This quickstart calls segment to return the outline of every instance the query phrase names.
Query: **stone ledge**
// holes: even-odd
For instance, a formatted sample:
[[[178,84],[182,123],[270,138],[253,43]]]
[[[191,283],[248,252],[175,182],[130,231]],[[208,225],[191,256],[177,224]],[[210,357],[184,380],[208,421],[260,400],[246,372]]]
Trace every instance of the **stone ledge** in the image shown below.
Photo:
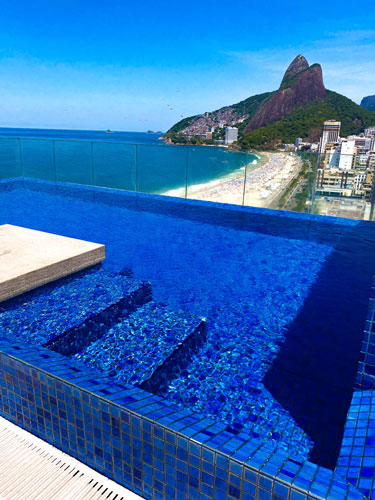
[[[105,246],[98,244],[7,224],[0,226],[0,302],[11,298],[50,282],[101,262],[105,259]]]

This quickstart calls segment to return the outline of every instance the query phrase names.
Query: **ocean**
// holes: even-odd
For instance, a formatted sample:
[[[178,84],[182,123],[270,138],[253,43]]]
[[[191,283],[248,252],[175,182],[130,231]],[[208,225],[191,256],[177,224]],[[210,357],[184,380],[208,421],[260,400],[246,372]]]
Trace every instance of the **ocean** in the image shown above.
[[[18,175],[35,178],[40,178],[130,190],[158,194],[170,192],[176,195],[184,196],[186,186],[188,192],[219,179],[225,180],[243,175],[246,167],[255,168],[259,159],[254,155],[244,152],[228,152],[226,148],[213,146],[177,146],[165,145],[160,139],[160,134],[133,132],[117,132],[107,133],[103,131],[45,129],[0,128],[0,178],[10,176],[17,164]]]

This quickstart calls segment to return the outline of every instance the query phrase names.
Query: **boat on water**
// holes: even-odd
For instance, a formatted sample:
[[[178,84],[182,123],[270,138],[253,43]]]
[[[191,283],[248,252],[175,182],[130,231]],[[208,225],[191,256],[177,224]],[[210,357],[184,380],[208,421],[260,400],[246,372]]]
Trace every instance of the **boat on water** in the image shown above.
[[[105,133],[110,134],[114,133],[115,132],[109,129],[108,128],[105,132]]]

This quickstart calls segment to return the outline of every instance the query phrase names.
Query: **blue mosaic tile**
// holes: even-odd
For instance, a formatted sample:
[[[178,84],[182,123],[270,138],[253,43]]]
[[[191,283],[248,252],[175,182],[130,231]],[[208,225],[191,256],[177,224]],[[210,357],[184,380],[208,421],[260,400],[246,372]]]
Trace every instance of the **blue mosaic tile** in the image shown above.
[[[145,284],[97,268],[82,272],[47,285],[0,304],[0,327],[2,335],[11,339],[16,338],[29,342],[45,345],[55,341],[60,337],[65,336],[70,329],[76,329],[115,304],[119,304],[126,297],[143,288]],[[94,328],[95,320],[89,323],[92,331]]]
[[[357,372],[355,388],[363,390],[370,389],[375,389],[375,311],[375,278],[371,293],[371,297],[369,300],[368,313],[363,338]]]
[[[229,498],[249,498],[255,491],[259,498],[280,497],[287,491],[295,500],[326,498],[360,498],[361,494],[331,473],[304,460],[310,446],[305,435],[294,423],[290,416],[276,405],[261,383],[261,372],[252,387],[254,401],[258,406],[251,411],[257,420],[250,420],[249,427],[238,421],[228,420],[216,412],[202,410],[203,406],[189,403],[186,407],[195,406],[194,412],[177,409],[185,404],[173,404],[140,390],[114,385],[110,379],[93,370],[80,370],[79,365],[66,360],[52,352],[41,351],[37,357],[33,357],[33,351],[17,345],[10,346],[3,339],[1,349],[16,358],[22,357],[51,373],[48,377],[37,368],[27,374],[31,379],[26,383],[27,366],[5,355],[0,356],[3,379],[1,386],[1,413],[62,448],[144,496],[166,498],[168,486],[170,496],[189,494],[211,499],[216,492],[225,492]],[[232,333],[243,328],[241,314],[250,314],[245,305],[249,297],[237,295],[235,280],[229,285],[227,277],[235,274],[232,262],[225,262],[229,270],[215,268],[215,275],[210,275],[217,297],[223,304],[223,310],[208,309],[205,294],[210,293],[210,287],[194,275],[203,293],[197,301],[188,287],[192,284],[188,273],[183,275],[188,292],[173,294],[176,275],[164,291],[156,291],[157,299],[165,299],[165,292],[174,308],[181,300],[193,312],[207,315],[210,331],[219,334],[219,328],[233,323]],[[271,344],[269,336],[258,333],[253,343],[257,349],[250,357],[254,371],[266,369],[276,352],[268,349],[284,339],[283,324],[276,321]],[[306,250],[308,246],[312,264],[317,255],[323,257],[315,272],[330,252],[330,247],[306,240],[296,245],[289,240],[284,244],[296,257],[296,261],[306,263]],[[85,191],[75,188],[77,199],[67,187],[57,185],[55,194],[70,195],[69,203],[77,202],[83,213],[75,212],[85,220],[85,200],[119,198],[117,193]],[[156,278],[153,258],[138,255],[127,262],[141,279]],[[223,350],[225,368],[235,368],[234,394],[238,385],[237,375],[241,376],[241,354],[237,356],[241,338],[233,337],[238,341],[231,348],[228,364]],[[129,256],[121,222],[118,227],[120,234],[111,236],[116,255]],[[280,276],[274,276],[273,301],[285,294],[285,289],[276,290],[288,278],[290,270],[284,270]],[[45,190],[46,197],[40,196],[40,184],[29,198],[39,198],[42,213],[48,213],[50,191]],[[304,298],[303,294],[292,298],[288,321],[292,320]],[[163,234],[158,233],[158,238],[144,242],[148,252],[163,244]],[[217,237],[218,227],[212,235],[210,225],[206,229],[204,245]],[[30,384],[36,399],[26,401],[22,393]],[[259,244],[247,234],[236,231],[235,236],[255,245]],[[222,249],[215,245],[213,257],[228,247],[223,231]],[[192,381],[191,392],[197,393],[190,368],[183,377]],[[201,472],[198,485],[193,468],[190,479],[189,463]],[[294,458],[300,452],[301,459],[297,461],[288,455],[286,449],[293,449]],[[113,456],[123,458],[116,468],[112,461]],[[143,435],[143,421],[153,439]],[[190,447],[190,435],[183,435],[194,431],[194,447]],[[133,201],[145,200],[150,204],[153,198],[133,197]],[[265,327],[264,323],[251,322],[252,328]],[[199,259],[206,254],[188,255],[188,259]],[[266,363],[263,367],[256,364],[256,355]],[[58,372],[66,381],[57,381],[54,376]],[[207,436],[210,450],[199,436]],[[178,220],[181,224],[194,231],[194,226]],[[242,399],[235,394],[232,403],[236,404]],[[274,409],[278,416],[277,422],[271,419]],[[95,223],[100,221],[101,214],[99,206]],[[142,276],[137,261],[143,260]],[[238,304],[233,304],[233,294],[240,299]],[[188,266],[194,271],[193,260],[188,260]],[[306,276],[296,274],[296,283]],[[179,204],[171,200],[168,209]],[[115,400],[120,406],[111,412]],[[140,225],[145,222],[140,215],[137,221]],[[204,206],[192,203],[191,207],[199,208]],[[54,224],[59,228],[58,213]],[[314,278],[310,283],[303,282],[307,290]],[[87,390],[93,391],[96,395],[88,395]],[[264,346],[256,344],[261,338]],[[93,236],[97,228],[90,228]],[[162,254],[160,267],[164,269]],[[266,436],[269,445],[263,445]],[[159,425],[162,421],[169,429]],[[69,381],[80,386],[72,387]],[[52,414],[56,418],[52,426]],[[272,239],[268,233],[265,239]],[[199,263],[206,270],[204,262]]]
[[[190,408],[231,425],[235,423],[243,426],[256,437],[272,440],[275,448],[289,446],[306,456],[312,443],[302,430],[264,388],[260,381],[276,354],[279,343],[283,336],[283,324],[289,323],[303,301],[303,294],[307,292],[309,284],[331,250],[329,246],[304,240],[277,239],[280,249],[267,257],[266,251],[274,237],[267,234],[260,239],[256,233],[236,231],[235,239],[228,233],[229,227],[224,229],[220,245],[206,245],[209,240],[217,242],[217,227],[205,226],[205,238],[200,243],[204,252],[197,248],[181,259],[179,255],[180,241],[168,243],[168,252],[176,246],[179,265],[183,264],[186,268],[182,278],[178,267],[169,288],[165,288],[162,301],[168,300],[174,308],[182,306],[191,312],[215,319],[210,325],[211,337],[215,342],[213,352],[203,350],[196,359],[212,362],[212,377],[205,381],[206,391],[196,389],[204,386],[199,378],[202,367],[193,363],[176,378],[171,377],[164,392],[181,407]],[[24,184],[25,189],[22,195],[24,199],[39,197],[40,213],[49,213],[47,206],[43,206],[51,197],[60,202],[68,200],[71,211],[88,221],[87,204],[95,199],[97,205],[94,232],[102,227],[101,212],[106,202],[105,227],[108,220],[116,220],[117,230],[105,234],[108,262],[112,261],[113,268],[121,264],[134,269],[136,274],[160,283],[160,278],[155,276],[154,258],[148,258],[130,262],[139,252],[133,252],[133,242],[139,228],[148,235],[148,229],[133,218],[128,219],[136,224],[134,234],[127,222],[125,226],[132,238],[124,237],[121,217],[108,215],[108,210],[118,211],[118,204],[123,199],[118,192],[106,191],[43,182],[26,180]],[[272,311],[266,303],[261,279],[236,289],[236,281],[226,282],[230,275],[244,274],[241,269],[235,269],[240,261],[236,255],[212,276],[206,273],[212,268],[210,257],[198,274],[191,275],[191,271],[196,269],[194,261],[196,255],[202,257],[212,251],[212,258],[220,267],[222,260],[215,257],[226,247],[234,254],[243,254],[241,249],[244,243],[265,259],[274,259],[279,267],[281,254],[295,255],[296,265],[293,269],[293,278],[288,280],[296,290],[286,288],[290,266],[273,275],[270,281],[273,290],[268,291],[274,305],[278,298],[284,302],[286,293],[289,307],[283,320],[275,315],[274,321],[269,322],[270,317],[255,317],[250,304],[257,303],[258,310],[263,302],[266,316]],[[134,216],[151,223],[149,235],[158,228],[158,214],[145,213],[152,209],[172,217],[178,214],[181,205],[173,199],[161,201],[159,197],[126,196],[126,205],[135,208]],[[207,220],[214,213],[218,221],[225,213],[230,214],[230,222],[235,223],[238,214],[231,207],[215,206],[207,216]],[[213,385],[215,377],[220,378],[230,388],[232,370],[238,372],[233,377],[230,402],[223,401],[223,391]],[[240,347],[246,345],[241,339],[248,336],[249,322],[251,318],[255,330],[252,337],[253,352],[237,352]],[[189,288],[193,285],[200,293],[180,293],[174,284],[182,279]],[[204,204],[184,205],[184,213],[188,205],[192,217],[201,218]],[[164,247],[163,238],[158,236],[151,243],[143,242],[149,252]],[[169,234],[177,234],[176,230],[181,232],[181,219],[168,219],[171,225]],[[189,226],[183,233],[196,237],[195,225],[186,220],[182,223]],[[260,275],[265,276],[265,264],[255,259],[253,265],[258,266]],[[59,352],[65,352],[73,340],[69,336]],[[70,212],[62,208],[53,212],[67,216]],[[221,307],[212,309],[212,294]],[[165,267],[162,252],[158,257],[161,269]],[[84,227],[76,222],[76,226],[67,224],[75,231]],[[97,235],[87,234],[85,238],[99,241]],[[300,259],[311,262],[307,267],[299,265]],[[58,223],[55,216],[53,230],[58,232]],[[14,217],[17,212],[10,203],[9,207]],[[111,254],[115,248],[118,253],[115,260]],[[244,370],[249,363],[253,365],[251,370]],[[294,443],[286,444],[292,435]],[[228,345],[229,341],[236,344],[233,348]],[[247,289],[252,298],[248,297],[244,293]],[[239,411],[232,411],[233,403]],[[108,237],[113,238],[114,242],[107,242]],[[276,419],[271,417],[276,413],[280,416]],[[137,267],[142,260],[142,270]],[[178,387],[188,381],[188,386]],[[233,297],[237,295],[241,298],[237,301]],[[263,330],[268,322],[267,333]],[[75,202],[80,207],[74,210]],[[131,246],[130,252],[124,246]],[[243,213],[253,213],[246,209]],[[305,268],[309,270],[307,274],[303,272]],[[221,351],[215,348],[221,345]],[[125,257],[129,262],[123,263]]]
[[[375,490],[375,434],[374,430],[375,402],[375,392],[371,390],[365,391],[357,391],[353,393],[352,402],[348,413],[341,450],[336,469],[340,475],[361,491],[367,496],[371,496]]]
[[[205,340],[204,322],[199,318],[180,311],[174,311],[162,304],[150,302],[138,309],[128,317],[123,318],[101,338],[91,344],[84,350],[75,355],[75,359],[93,367],[98,368],[110,376],[121,382],[140,385],[147,380],[147,388],[151,393],[150,386],[161,386],[164,381],[171,377],[173,372],[177,375],[191,355]]]

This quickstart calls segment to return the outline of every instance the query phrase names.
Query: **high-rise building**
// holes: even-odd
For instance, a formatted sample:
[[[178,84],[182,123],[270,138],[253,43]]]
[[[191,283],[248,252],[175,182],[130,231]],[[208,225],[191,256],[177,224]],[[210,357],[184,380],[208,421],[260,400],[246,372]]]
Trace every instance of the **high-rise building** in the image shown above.
[[[227,127],[225,130],[225,144],[228,145],[238,140],[238,128],[234,127]]]
[[[375,151],[371,151],[368,156],[368,161],[367,166],[369,170],[374,171],[375,169]]]
[[[370,127],[366,129],[365,129],[364,133],[365,137],[373,137],[371,138],[375,137],[375,126],[371,127]]]
[[[341,170],[352,170],[355,157],[355,140],[340,139],[340,141],[338,145],[329,156],[329,166],[334,168],[335,167]]]
[[[357,150],[357,154],[360,155],[364,155],[368,153],[372,148],[372,144],[374,140],[374,137],[366,137],[365,135],[361,134],[360,136],[354,135],[348,136],[348,140],[354,140],[355,142],[355,146]]]
[[[324,121],[323,132],[319,145],[319,153],[324,155],[326,148],[327,144],[336,144],[339,139],[340,130],[341,126],[341,122],[332,120]]]

